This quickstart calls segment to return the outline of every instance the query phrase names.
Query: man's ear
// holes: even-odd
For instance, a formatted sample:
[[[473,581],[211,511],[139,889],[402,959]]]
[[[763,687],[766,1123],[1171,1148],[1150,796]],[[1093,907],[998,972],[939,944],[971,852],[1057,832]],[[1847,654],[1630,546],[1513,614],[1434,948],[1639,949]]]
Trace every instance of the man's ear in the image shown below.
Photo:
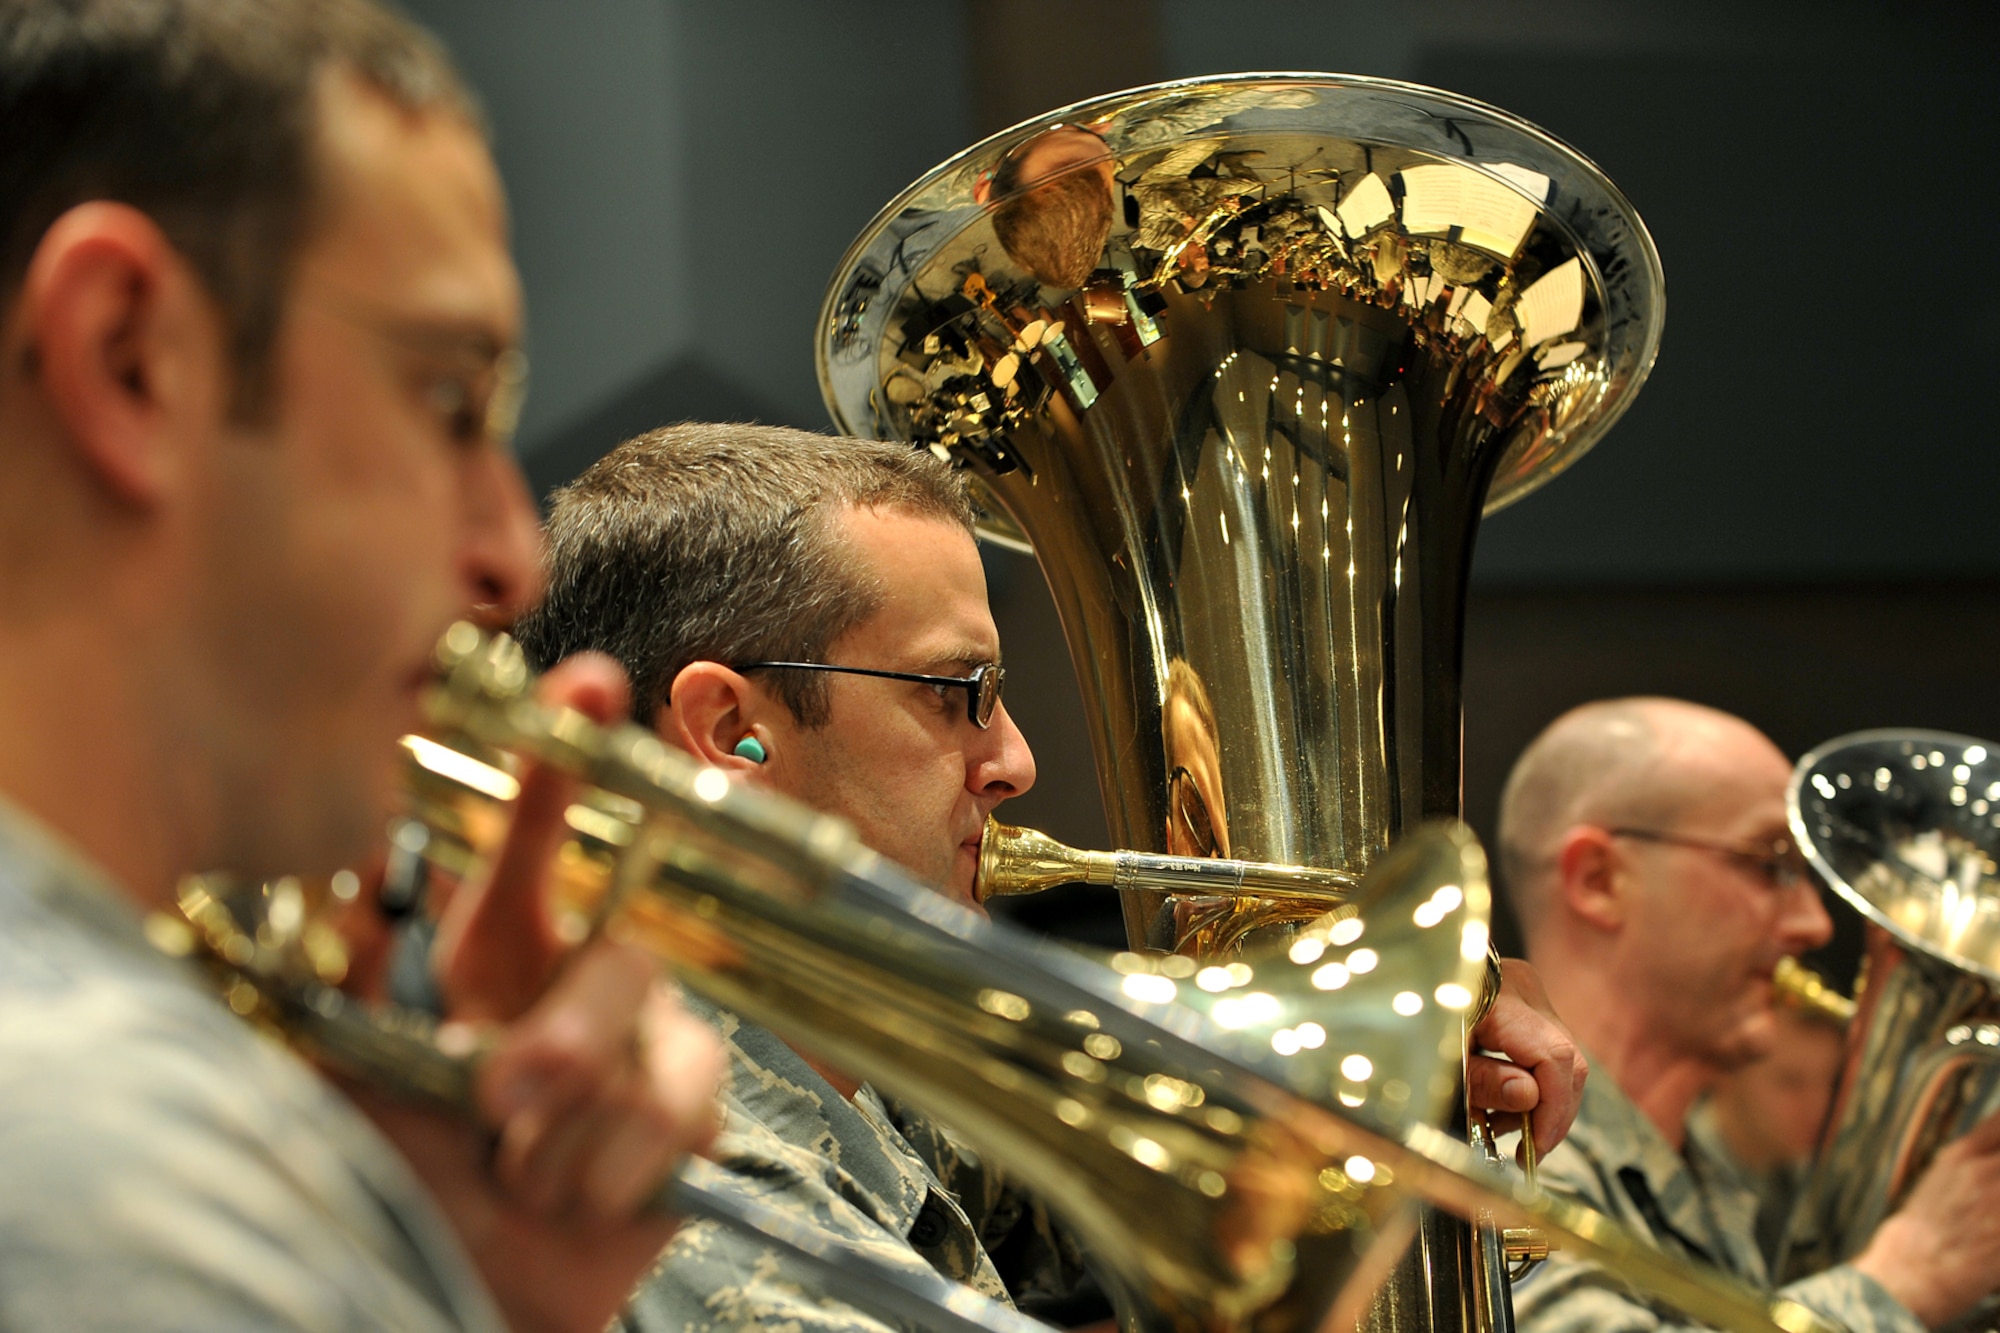
[[[1564,833],[1558,845],[1556,863],[1558,892],[1567,912],[1600,931],[1613,934],[1622,928],[1630,912],[1629,895],[1634,885],[1624,871],[1623,858],[1608,831],[1593,825],[1575,825]]]
[[[229,385],[219,317],[192,270],[149,216],[127,205],[97,200],[68,210],[43,234],[24,276],[18,308],[41,394],[79,461],[110,493],[129,505],[149,507],[169,488],[183,462],[178,445],[192,431],[206,434],[220,417]]]
[[[672,683],[669,701],[661,706],[655,720],[657,733],[699,760],[743,776],[757,771],[760,764],[737,753],[737,747],[746,735],[755,735],[768,748],[768,728],[758,726],[756,715],[761,712],[761,697],[744,675],[713,661],[697,661],[683,668]]]

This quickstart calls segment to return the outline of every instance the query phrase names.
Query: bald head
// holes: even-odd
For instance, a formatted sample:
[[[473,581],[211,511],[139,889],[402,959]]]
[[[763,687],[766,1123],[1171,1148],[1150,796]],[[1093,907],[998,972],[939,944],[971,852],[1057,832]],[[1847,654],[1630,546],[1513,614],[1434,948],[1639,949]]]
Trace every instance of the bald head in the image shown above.
[[[1773,1042],[1772,978],[1779,961],[1825,942],[1832,928],[1816,890],[1786,846],[1790,763],[1771,741],[1741,719],[1707,708],[1665,698],[1631,698],[1585,705],[1557,719],[1521,756],[1503,794],[1499,838],[1504,883],[1555,1006],[1600,1067],[1676,1143],[1691,1099],[1719,1073],[1764,1053]]]
[[[1553,900],[1555,860],[1565,833],[1578,825],[1664,829],[1673,827],[1690,805],[1710,794],[1747,751],[1766,757],[1779,753],[1768,739],[1740,718],[1701,705],[1659,697],[1635,697],[1590,703],[1567,712],[1545,729],[1519,757],[1502,793],[1498,834],[1502,887],[1530,939],[1540,932]]]

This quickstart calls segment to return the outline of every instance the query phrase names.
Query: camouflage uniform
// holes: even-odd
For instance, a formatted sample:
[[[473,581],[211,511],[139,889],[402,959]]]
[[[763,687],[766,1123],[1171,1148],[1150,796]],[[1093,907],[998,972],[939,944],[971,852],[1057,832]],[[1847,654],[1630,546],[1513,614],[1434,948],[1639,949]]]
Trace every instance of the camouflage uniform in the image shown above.
[[[1658,1130],[1610,1080],[1599,1075],[1586,1086],[1580,1113],[1567,1139],[1541,1165],[1545,1184],[1571,1195],[1653,1241],[1662,1251],[1719,1269],[1760,1289],[1770,1290],[1770,1274],[1753,1236],[1758,1199],[1704,1153],[1700,1140],[1690,1138],[1685,1156],[1672,1148]],[[1521,1333],[1612,1333],[1685,1327],[1678,1314],[1638,1293],[1612,1272],[1559,1252],[1513,1287],[1516,1316]],[[1844,1264],[1785,1287],[1781,1293],[1858,1333],[1922,1333],[1924,1326],[1873,1279]]]
[[[402,1159],[365,1118],[295,1056],[230,1015],[198,973],[150,948],[130,902],[40,827],[0,800],[0,1327],[15,1333],[54,1329],[351,1330],[504,1330],[502,1319],[442,1217]]]
[[[1758,1172],[1743,1164],[1729,1147],[1719,1125],[1712,1100],[1703,1099],[1688,1116],[1687,1132],[1690,1142],[1696,1144],[1706,1160],[1715,1162],[1726,1180],[1754,1194],[1757,1202],[1755,1232],[1758,1248],[1770,1268],[1775,1266],[1790,1217],[1804,1187],[1808,1173],[1805,1164],[1785,1163]]]
[[[727,1170],[732,1188],[901,1267],[927,1266],[1000,1301],[1009,1296],[986,1245],[1002,1246],[1018,1264],[1017,1292],[1059,1293],[1082,1271],[1077,1253],[1041,1211],[941,1127],[909,1109],[888,1104],[866,1085],[849,1101],[772,1033],[691,999],[690,1004],[717,1024],[731,1054],[723,1130],[710,1155]],[[763,1242],[708,1222],[694,1222],[679,1231],[620,1319],[630,1333],[668,1333],[765,1328],[794,1333],[847,1333],[896,1327],[827,1296]]]

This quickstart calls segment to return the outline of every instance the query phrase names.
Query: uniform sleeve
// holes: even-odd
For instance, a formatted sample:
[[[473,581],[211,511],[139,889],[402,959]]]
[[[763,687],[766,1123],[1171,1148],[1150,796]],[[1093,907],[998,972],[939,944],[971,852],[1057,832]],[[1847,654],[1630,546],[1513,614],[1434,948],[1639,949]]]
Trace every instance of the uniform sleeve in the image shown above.
[[[1875,1280],[1845,1263],[1780,1289],[1782,1294],[1856,1333],[1926,1333],[1926,1326]]]
[[[777,1333],[922,1333],[912,1326],[882,1320],[828,1295],[814,1274],[795,1272],[785,1256],[759,1240],[712,1221],[699,1221],[683,1227],[621,1314],[618,1326],[625,1333],[722,1333],[726,1331],[767,1329]],[[890,1246],[878,1247],[889,1258]]]
[[[1512,1286],[1516,1321],[1520,1333],[1689,1333],[1703,1327],[1664,1305],[1652,1301],[1614,1272],[1556,1250],[1549,1259]],[[1844,1264],[1785,1288],[1780,1293],[1854,1333],[1924,1333],[1924,1326],[1877,1283]],[[1614,1198],[1612,1186],[1579,1154],[1559,1148],[1543,1165],[1543,1183],[1615,1219],[1631,1223]]]
[[[1621,1279],[1601,1267],[1554,1254],[1550,1260],[1514,1286],[1516,1322],[1522,1333],[1685,1333],[1702,1328],[1669,1308],[1651,1303]],[[1925,1326],[1875,1281],[1844,1264],[1783,1288],[1780,1293],[1853,1333],[1925,1333]]]

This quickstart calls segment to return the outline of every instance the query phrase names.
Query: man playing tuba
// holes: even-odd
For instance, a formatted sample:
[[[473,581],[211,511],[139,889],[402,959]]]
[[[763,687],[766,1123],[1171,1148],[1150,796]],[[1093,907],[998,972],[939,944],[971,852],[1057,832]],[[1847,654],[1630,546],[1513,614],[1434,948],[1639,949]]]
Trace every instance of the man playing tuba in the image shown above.
[[[549,592],[517,632],[538,668],[591,648],[618,657],[634,679],[636,714],[697,758],[851,820],[868,843],[960,902],[970,904],[985,816],[1034,782],[1034,760],[999,696],[1001,653],[965,495],[955,473],[924,450],[760,426],[677,425],[623,443],[555,497],[549,525]],[[708,1010],[730,1045],[731,1074],[717,1158],[764,1198],[828,1233],[1002,1296],[1000,1262],[1017,1296],[1054,1293],[1076,1280],[1079,1258],[1039,1209],[940,1127],[732,1014]],[[654,1330],[720,1319],[740,1326],[834,1329],[870,1326],[752,1239],[694,1225],[677,1239],[626,1314],[628,1328]],[[1474,1063],[1474,1099],[1510,1113],[1534,1112],[1538,1139],[1550,1145],[1567,1129],[1584,1072],[1565,1031],[1538,1009],[1539,984],[1524,964],[1508,964],[1508,985],[1474,1042],[1513,1057]]]

